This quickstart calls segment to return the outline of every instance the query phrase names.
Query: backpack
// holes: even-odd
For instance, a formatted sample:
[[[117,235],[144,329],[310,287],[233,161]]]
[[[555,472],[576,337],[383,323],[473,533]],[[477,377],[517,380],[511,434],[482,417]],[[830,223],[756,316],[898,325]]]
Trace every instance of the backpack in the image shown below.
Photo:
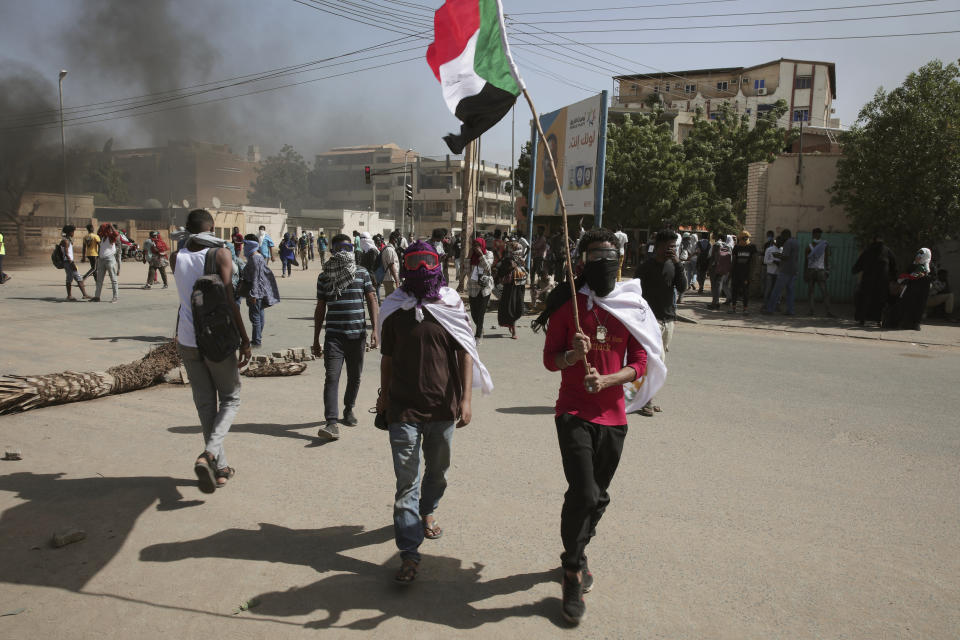
[[[58,269],[64,269],[66,260],[63,250],[62,246],[60,244],[56,244],[51,255],[51,259],[54,267]]]
[[[234,322],[232,311],[234,301],[227,296],[225,284],[217,272],[216,259],[218,249],[213,248],[205,255],[204,275],[198,278],[194,284],[191,295],[191,306],[197,347],[205,358],[214,362],[220,362],[236,352],[241,343],[240,333]]]
[[[730,248],[724,243],[716,243],[715,270],[715,275],[725,275],[731,272],[732,268],[732,253]]]

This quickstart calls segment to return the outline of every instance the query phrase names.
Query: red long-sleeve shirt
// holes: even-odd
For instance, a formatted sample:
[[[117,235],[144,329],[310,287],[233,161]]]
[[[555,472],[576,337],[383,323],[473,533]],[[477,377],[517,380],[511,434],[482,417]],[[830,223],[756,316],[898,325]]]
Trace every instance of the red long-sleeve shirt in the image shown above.
[[[647,355],[642,346],[622,323],[611,314],[595,305],[591,311],[587,311],[585,295],[578,293],[577,300],[581,329],[590,339],[592,345],[587,357],[591,365],[602,375],[617,373],[625,366],[634,367],[638,378],[645,374]],[[626,424],[625,404],[622,386],[609,387],[597,393],[587,393],[583,382],[586,372],[582,360],[578,360],[574,365],[562,369],[559,394],[555,409],[557,416],[567,413],[586,421],[602,425],[617,426]],[[556,355],[572,348],[575,331],[570,300],[550,316],[543,353],[544,366],[551,371],[557,371]],[[597,329],[600,324],[606,328],[606,340],[602,343],[596,339]]]

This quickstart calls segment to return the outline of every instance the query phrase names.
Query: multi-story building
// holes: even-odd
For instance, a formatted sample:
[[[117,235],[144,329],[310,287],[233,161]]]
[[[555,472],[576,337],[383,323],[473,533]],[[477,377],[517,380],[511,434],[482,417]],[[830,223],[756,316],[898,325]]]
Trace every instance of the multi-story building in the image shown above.
[[[464,198],[463,192],[465,160],[453,157],[433,158],[422,156],[414,150],[403,150],[394,143],[381,145],[334,148],[316,156],[317,190],[322,193],[325,208],[330,209],[378,211],[383,221],[392,220],[396,228],[411,229],[411,223],[418,234],[425,234],[435,227],[459,228],[463,222]],[[476,197],[476,225],[480,230],[514,225],[514,215],[510,209],[511,197],[503,187],[511,178],[510,168],[480,162],[479,188]],[[404,217],[406,180],[413,186],[413,220],[400,221]],[[371,183],[366,184],[365,167],[371,168]]]
[[[681,143],[692,126],[697,112],[708,118],[716,118],[720,105],[727,104],[737,113],[747,115],[752,127],[758,116],[771,109],[778,100],[783,99],[789,108],[779,122],[785,129],[800,125],[836,129],[841,124],[834,116],[833,102],[836,98],[836,73],[834,63],[791,59],[780,59],[749,67],[718,68],[620,76],[614,77],[613,115],[650,110],[658,103],[663,107],[665,117],[672,122],[675,140]]]
[[[158,147],[110,151],[110,158],[127,176],[131,203],[142,204],[152,199],[164,207],[181,204],[186,199],[189,207],[218,208],[238,208],[249,203],[247,195],[256,176],[256,169],[260,164],[259,149],[250,146],[245,157],[234,154],[227,145],[190,141],[170,141],[166,147]]]

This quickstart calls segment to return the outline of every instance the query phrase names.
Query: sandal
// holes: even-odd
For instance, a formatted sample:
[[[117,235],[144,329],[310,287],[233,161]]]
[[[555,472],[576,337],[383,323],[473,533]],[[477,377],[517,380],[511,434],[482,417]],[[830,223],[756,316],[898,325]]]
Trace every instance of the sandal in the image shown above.
[[[217,485],[215,478],[216,461],[214,456],[205,450],[198,458],[194,468],[200,490],[204,493],[214,493]]]
[[[222,488],[226,486],[228,480],[234,477],[236,469],[228,466],[216,470],[215,475],[217,488]]]
[[[408,558],[402,560],[401,567],[395,575],[394,579],[398,584],[408,585],[414,581],[417,575],[419,562]]]
[[[662,410],[660,406],[658,405],[654,405],[652,408],[654,412],[662,412]]]
[[[638,412],[641,415],[647,417],[652,417],[654,414],[654,408],[648,405],[643,406]]]
[[[436,519],[433,520],[433,525],[432,527],[428,525],[425,516],[422,520],[425,538],[433,540],[441,538],[443,534],[443,531]]]

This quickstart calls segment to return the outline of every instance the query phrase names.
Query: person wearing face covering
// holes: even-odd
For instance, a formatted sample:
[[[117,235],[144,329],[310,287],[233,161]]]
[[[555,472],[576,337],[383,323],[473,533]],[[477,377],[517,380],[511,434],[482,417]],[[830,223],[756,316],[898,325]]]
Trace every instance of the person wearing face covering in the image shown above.
[[[929,248],[921,248],[916,255],[910,271],[899,275],[896,281],[899,286],[899,295],[888,309],[882,327],[892,329],[910,329],[919,331],[921,327],[920,323],[925,309],[931,286],[930,263],[932,255]]]
[[[561,613],[568,622],[578,624],[585,612],[583,593],[590,591],[595,583],[584,553],[610,500],[608,489],[620,460],[627,431],[626,411],[635,411],[659,389],[665,378],[660,330],[649,304],[643,299],[641,283],[636,279],[616,283],[619,260],[617,239],[611,230],[600,228],[584,232],[577,249],[584,268],[575,282],[580,331],[575,330],[570,285],[557,286],[548,296],[546,309],[533,323],[535,331],[547,326],[542,362],[549,371],[561,371],[561,382],[555,409],[555,421],[564,474],[568,484],[561,512],[560,535],[563,547],[561,559],[564,572]]]
[[[512,242],[506,246],[504,256],[495,267],[497,279],[503,286],[498,306],[498,322],[500,326],[508,328],[512,339],[518,339],[516,328],[516,323],[523,314],[524,308],[524,296],[526,281],[526,271],[523,265],[522,249],[518,243]]]
[[[247,298],[248,314],[252,328],[251,347],[258,347],[262,345],[262,336],[265,325],[265,310],[279,302],[279,291],[273,274],[267,265],[266,260],[260,252],[260,239],[254,234],[249,234],[244,237],[243,250],[246,262],[241,274],[241,292]]]
[[[673,336],[676,317],[675,293],[679,294],[686,290],[687,283],[684,271],[681,265],[674,246],[675,234],[671,231],[660,231],[656,236],[655,240],[653,258],[642,264],[637,270],[634,277],[640,279],[643,290],[643,295],[649,304],[659,324],[664,351],[668,351]],[[649,417],[660,410],[651,397],[647,404],[640,411],[641,415]]]
[[[402,256],[401,287],[385,299],[379,323],[381,342],[381,392],[377,402],[377,413],[385,416],[396,478],[396,489],[393,513],[395,537],[402,563],[394,578],[401,585],[415,581],[421,559],[419,548],[424,539],[438,539],[444,534],[435,516],[447,484],[446,474],[450,464],[453,430],[469,425],[472,417],[472,389],[475,384],[486,395],[493,391],[492,379],[479,358],[466,311],[459,295],[447,286],[443,275],[441,258],[433,245],[423,241],[411,243]],[[420,475],[421,451],[424,459],[424,474]]]

